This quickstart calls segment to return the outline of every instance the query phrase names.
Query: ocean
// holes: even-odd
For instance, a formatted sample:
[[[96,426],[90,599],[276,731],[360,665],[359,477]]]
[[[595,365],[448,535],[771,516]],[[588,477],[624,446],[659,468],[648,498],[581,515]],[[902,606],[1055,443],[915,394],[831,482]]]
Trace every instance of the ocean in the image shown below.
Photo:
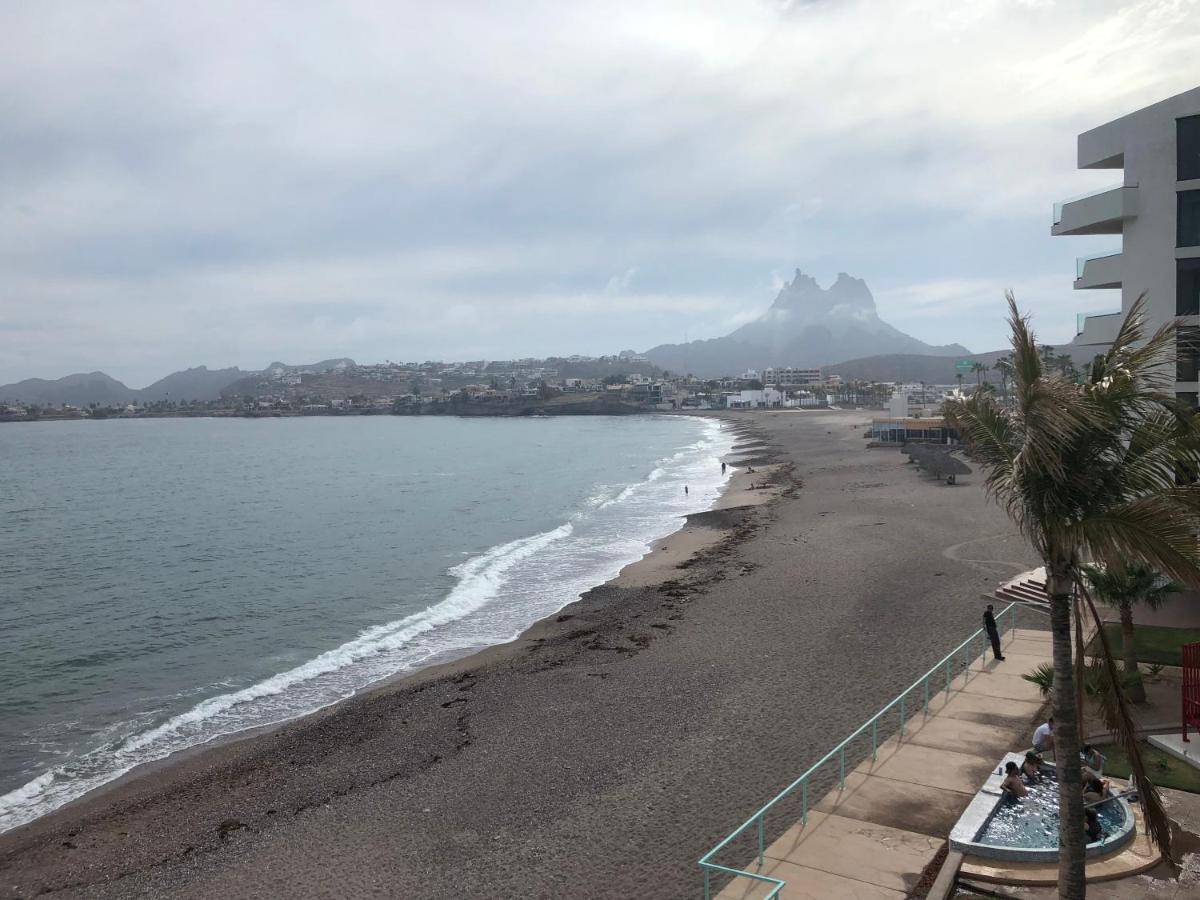
[[[338,701],[381,679],[511,638],[642,556],[652,542],[678,529],[683,515],[709,508],[724,484],[718,459],[732,447],[732,437],[713,420],[667,416],[472,419],[382,416],[345,418],[116,420],[0,425],[0,832],[25,823],[146,762],[241,731],[294,718]]]

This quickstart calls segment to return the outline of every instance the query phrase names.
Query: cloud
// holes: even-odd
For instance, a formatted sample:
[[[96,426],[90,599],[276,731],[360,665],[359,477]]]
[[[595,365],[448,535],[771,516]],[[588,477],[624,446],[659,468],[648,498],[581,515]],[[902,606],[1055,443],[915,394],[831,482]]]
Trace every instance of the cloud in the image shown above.
[[[701,0],[637,4],[504,2],[473,6],[359,1],[327,6],[219,1],[192,6],[43,1],[0,11],[0,381],[102,368],[137,385],[189,364],[260,366],[275,357],[449,358],[601,352],[719,334],[768,307],[774,277],[798,266],[827,280],[841,269],[868,279],[885,317],[926,340],[992,348],[1004,342],[1002,290],[1011,285],[1034,297],[1046,333],[1069,337],[1076,312],[1095,302],[1071,293],[1073,257],[1101,247],[1047,235],[1050,203],[1106,182],[1111,174],[1074,171],[1076,133],[1196,84],[1197,2],[1033,2],[920,0],[783,3]]]

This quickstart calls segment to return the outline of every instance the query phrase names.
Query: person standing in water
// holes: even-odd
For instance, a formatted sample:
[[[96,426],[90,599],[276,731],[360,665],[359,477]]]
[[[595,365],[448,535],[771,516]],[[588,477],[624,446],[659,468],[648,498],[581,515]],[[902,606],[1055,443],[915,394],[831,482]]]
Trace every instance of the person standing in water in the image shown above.
[[[687,485],[685,485],[684,489],[685,495],[688,495],[689,493],[689,489]]]
[[[721,473],[722,475],[726,474],[726,463],[722,461],[721,464]]]

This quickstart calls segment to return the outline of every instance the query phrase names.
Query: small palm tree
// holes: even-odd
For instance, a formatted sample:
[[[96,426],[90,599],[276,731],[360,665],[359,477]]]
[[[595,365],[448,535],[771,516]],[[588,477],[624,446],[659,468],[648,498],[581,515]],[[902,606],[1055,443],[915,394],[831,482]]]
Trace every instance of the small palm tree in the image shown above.
[[[1013,374],[1013,363],[1012,354],[1007,354],[996,360],[992,368],[1000,375],[1003,397],[1006,403],[1008,399],[1008,386]]]
[[[1154,569],[1143,562],[1128,562],[1111,569],[1093,565],[1084,566],[1083,572],[1088,583],[1098,598],[1119,611],[1122,634],[1124,669],[1128,679],[1127,695],[1133,703],[1143,703],[1147,697],[1138,670],[1136,649],[1134,645],[1135,631],[1133,612],[1134,606],[1143,605],[1153,610],[1161,607],[1169,595],[1184,589],[1178,582],[1162,580]]]
[[[1006,410],[986,391],[945,405],[945,412],[987,471],[985,484],[1044,561],[1047,573],[1054,679],[1055,755],[1066,763],[1059,771],[1060,838],[1059,897],[1067,900],[1085,897],[1083,812],[1080,767],[1071,764],[1079,755],[1082,669],[1074,671],[1072,624],[1081,645],[1083,604],[1098,623],[1099,618],[1083,577],[1082,565],[1093,560],[1115,567],[1137,559],[1189,584],[1200,585],[1200,557],[1195,536],[1200,527],[1200,490],[1189,477],[1200,470],[1200,428],[1194,415],[1179,408],[1170,394],[1175,323],[1170,323],[1145,339],[1144,297],[1133,304],[1107,354],[1097,357],[1084,384],[1073,383],[1047,366],[1027,322],[1008,294],[1014,365],[1014,405]],[[1170,827],[1156,790],[1146,776],[1133,722],[1122,691],[1112,691],[1100,699],[1101,712],[1128,755],[1151,839],[1169,856]],[[1108,641],[1100,628],[1100,661],[1119,684]]]
[[[982,376],[988,369],[988,367],[982,363],[977,361],[972,364],[971,370],[977,377],[977,385],[982,385]]]

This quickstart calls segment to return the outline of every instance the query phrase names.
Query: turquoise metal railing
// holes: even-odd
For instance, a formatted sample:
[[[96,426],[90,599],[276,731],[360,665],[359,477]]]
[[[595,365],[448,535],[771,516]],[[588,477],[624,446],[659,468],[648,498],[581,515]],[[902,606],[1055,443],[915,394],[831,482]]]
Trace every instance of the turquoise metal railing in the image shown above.
[[[761,900],[773,900],[786,884],[784,880],[715,863],[712,858],[749,829],[754,828],[757,847],[757,863],[762,867],[766,845],[765,820],[767,813],[778,803],[799,790],[801,799],[801,823],[807,823],[809,779],[826,763],[837,757],[839,790],[844,789],[846,773],[846,749],[851,742],[869,730],[871,738],[871,759],[876,759],[879,743],[879,721],[894,709],[898,711],[899,737],[903,738],[906,719],[906,702],[914,692],[920,692],[919,701],[928,714],[931,681],[935,679],[940,683],[935,692],[944,691],[949,694],[953,680],[970,669],[977,658],[984,660],[990,643],[982,627],[954,649],[915,682],[893,699],[733,831],[699,860],[704,875],[704,900],[711,899],[711,881],[714,873],[733,875],[773,885]],[[1018,604],[1011,604],[995,617],[1002,636],[1009,630],[1015,631]],[[965,665],[958,667],[965,658]]]

